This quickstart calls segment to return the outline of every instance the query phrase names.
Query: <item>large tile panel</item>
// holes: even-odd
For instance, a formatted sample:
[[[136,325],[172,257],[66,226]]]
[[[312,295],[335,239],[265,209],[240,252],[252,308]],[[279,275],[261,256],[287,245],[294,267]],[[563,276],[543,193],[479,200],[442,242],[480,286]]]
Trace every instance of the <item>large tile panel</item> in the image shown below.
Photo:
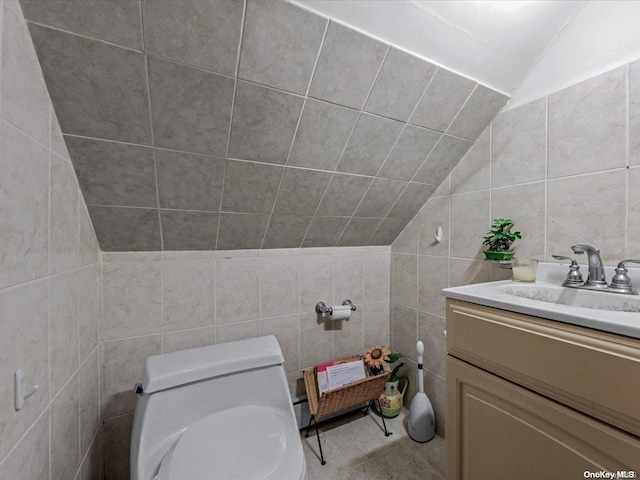
[[[50,427],[50,419],[49,410],[46,410],[42,416],[35,422],[25,436],[18,442],[13,450],[0,464],[0,478],[12,479],[17,478],[24,480],[46,480],[50,478]]]
[[[474,144],[470,141],[448,135],[443,135],[437,144],[428,156],[422,166],[414,176],[413,181],[438,185],[442,182],[458,163],[471,147]]]
[[[156,149],[155,154],[158,182],[160,208],[208,211],[218,211],[220,207],[226,162],[223,158],[204,156]]]
[[[364,175],[375,176],[380,167],[393,147],[402,130],[402,124],[396,121],[362,113],[359,119],[345,150],[336,171]]]
[[[577,244],[590,244],[600,249],[603,261],[612,263],[623,258],[626,253],[625,243],[616,233],[625,231],[626,222],[625,205],[620,198],[620,186],[626,184],[627,170],[612,171],[548,181],[547,253],[566,254],[571,253],[570,246]]]
[[[160,215],[162,228],[163,248],[165,251],[174,250],[214,250],[217,242],[217,233],[219,222],[219,214],[210,212],[202,212],[171,210],[161,210]]]
[[[222,210],[226,212],[259,213],[271,213],[284,172],[282,167],[251,162],[229,161],[227,167],[222,204]]]
[[[483,235],[488,231],[491,224],[490,215],[490,195],[489,190],[451,196],[450,253],[451,257],[483,259],[482,248]]]
[[[105,0],[97,2],[79,2],[75,0],[21,0],[20,2],[25,16],[28,20],[119,45],[140,50],[142,46],[140,8],[137,0]],[[156,4],[161,2],[146,2]]]
[[[408,122],[435,130],[444,132],[465,102],[475,86],[474,81],[441,68],[436,72],[425,92]]]
[[[334,174],[325,193],[324,197],[318,208],[317,215],[330,216],[351,216],[354,212],[360,203],[373,180],[370,178],[352,175],[340,174]]]
[[[78,272],[72,271],[51,278],[50,317],[49,337],[51,393],[54,397],[78,367],[79,330],[78,305]]]
[[[403,180],[410,180],[415,174],[438,141],[442,135],[439,133],[410,125],[406,125],[396,143],[386,159],[384,164],[378,173],[379,176],[384,177]]]
[[[0,6],[1,11],[0,20],[2,24],[0,30],[1,45],[0,54],[1,59],[0,100],[0,115],[45,145],[49,143],[49,99],[46,86],[41,74],[36,54],[30,38],[28,29],[20,11],[20,4],[16,1],[5,1]]]
[[[367,217],[384,218],[404,190],[408,183],[403,181],[380,178],[375,178],[356,211],[354,216],[361,217]]]
[[[329,25],[309,92],[310,96],[358,109],[362,108],[373,85],[375,78],[389,48],[386,44],[332,21]]]
[[[168,62],[151,57],[148,62],[155,146],[190,152],[220,156],[226,156],[234,86],[234,80],[223,76]]]
[[[341,106],[323,102],[308,98],[305,104],[288,162],[289,165],[333,171],[338,164],[348,140],[359,116],[358,112]]]
[[[492,158],[491,183],[493,188],[498,187],[546,179],[546,151],[547,147],[546,128],[546,99],[542,99],[505,112],[498,116],[492,124]]]
[[[237,82],[229,149],[229,157],[269,163],[282,164],[286,163],[304,101],[303,97],[293,95],[242,81]]]
[[[88,206],[89,211],[100,247],[102,251],[156,251],[161,250],[161,243],[159,219],[159,210],[153,209]]]
[[[548,177],[553,178],[582,173],[593,172],[626,165],[626,123],[627,119],[626,96],[626,67],[621,67],[580,83],[549,96],[548,117],[548,150]]]
[[[239,258],[235,259],[222,259],[216,260],[216,268],[215,291],[216,325],[255,319],[260,317],[260,272],[261,264],[259,258]]]
[[[65,138],[86,203],[91,205],[132,206],[153,208],[157,206],[156,182],[152,148],[69,136]]]
[[[352,217],[337,243],[337,247],[349,246],[367,245],[369,239],[377,228],[381,221],[379,218],[364,218]]]
[[[482,85],[477,85],[465,104],[447,129],[447,133],[472,140],[475,140],[507,102],[509,97],[488,88]]]
[[[279,214],[286,214],[313,215],[317,208],[331,179],[332,175],[327,172],[323,172],[291,168],[287,168],[282,179],[274,209],[274,213]]]
[[[52,154],[50,168],[50,226],[49,239],[50,273],[56,273],[78,267],[79,244],[78,229],[78,210],[79,204],[78,200],[79,192],[73,169],[69,161]]]
[[[110,446],[104,451],[110,453],[117,448],[117,444],[109,441],[108,424],[110,418],[132,413],[135,409],[137,397],[133,392],[132,386],[142,380],[144,360],[149,356],[161,353],[161,345],[162,335],[152,335],[104,342],[102,347],[103,351],[103,385],[101,389],[103,393],[102,404],[102,415],[105,420],[104,427],[104,432],[107,437],[104,444]]]
[[[451,186],[451,194],[470,192],[489,188],[491,183],[490,175],[493,171],[490,165],[491,153],[491,128],[488,127],[458,163],[452,171],[450,176]]]
[[[300,247],[313,217],[304,215],[274,215],[271,216],[269,224],[262,246],[263,249],[278,248],[289,248]]]
[[[143,144],[151,144],[151,131],[144,57],[140,53],[32,24],[30,29],[50,95],[63,133]]]
[[[172,0],[173,1],[142,1],[145,39],[145,45],[149,52],[187,64],[231,76],[235,75],[243,12],[243,2],[236,1],[224,2]]]
[[[388,214],[389,217],[408,219],[412,218],[417,213],[427,200],[434,192],[436,187],[433,185],[414,183],[409,183]]]
[[[389,52],[382,67],[364,108],[365,111],[404,121],[408,120],[429,81],[437,69],[433,64],[398,49],[392,47]]]
[[[239,69],[239,76],[244,79],[300,94],[306,94],[328,20],[290,3],[259,0],[251,0],[247,4]]]
[[[640,60],[629,64],[629,163],[632,165],[640,165]]]
[[[5,287],[43,276],[48,273],[49,249],[48,229],[49,222],[49,153],[45,148],[11,125],[0,119],[0,169],[4,173],[0,179],[0,203],[3,207],[0,212],[0,237],[3,246],[0,255],[0,288]]]
[[[138,335],[151,334],[161,331],[162,319],[162,292],[161,285],[162,267],[161,262],[155,261],[146,262],[114,263],[104,263],[103,268],[103,312],[102,335],[103,340],[110,340]]]
[[[348,216],[337,217],[323,216],[316,215],[312,220],[303,242],[302,247],[331,247],[335,245],[338,239],[344,230],[350,219]]]
[[[49,361],[48,356],[49,334],[49,280],[42,280],[0,292],[0,314],[3,320],[0,324],[0,350],[4,359],[0,364],[0,403],[3,407],[0,411],[0,459],[4,457],[47,406],[49,401]],[[39,390],[29,400],[19,412],[14,409],[13,375],[18,368],[23,368],[27,385],[39,385]]]
[[[270,216],[265,214],[221,213],[216,250],[257,249],[261,247],[269,222]]]
[[[515,221],[515,230],[521,231],[523,238],[515,242],[513,247],[518,257],[534,257],[542,260],[545,253],[545,210],[546,204],[545,185],[542,181],[529,184],[491,190],[491,218],[509,218]],[[549,252],[549,256],[555,252]]]
[[[73,478],[80,465],[79,450],[79,434],[80,430],[79,421],[79,391],[78,378],[76,374],[72,379],[51,403],[51,429],[53,436],[51,447],[51,479],[62,479]]]

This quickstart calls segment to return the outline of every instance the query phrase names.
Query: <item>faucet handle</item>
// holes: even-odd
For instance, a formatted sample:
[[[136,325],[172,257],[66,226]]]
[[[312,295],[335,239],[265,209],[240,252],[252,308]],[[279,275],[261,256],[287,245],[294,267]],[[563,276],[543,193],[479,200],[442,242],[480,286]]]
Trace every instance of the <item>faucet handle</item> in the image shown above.
[[[640,260],[636,259],[628,259],[620,262],[615,270],[616,274],[612,278],[609,288],[613,289],[621,293],[638,294],[637,290],[632,286],[630,277],[627,275],[628,271],[626,267],[626,263],[640,263]]]
[[[617,268],[620,269],[625,269],[626,271],[626,267],[625,264],[628,263],[640,263],[640,259],[628,259],[624,260],[619,263]]]
[[[552,255],[553,258],[557,260],[567,260],[571,262],[570,268],[570,272],[568,273],[566,278],[562,285],[563,286],[572,286],[585,284],[581,273],[579,270],[580,267],[578,263],[575,259],[569,257],[558,255]]]

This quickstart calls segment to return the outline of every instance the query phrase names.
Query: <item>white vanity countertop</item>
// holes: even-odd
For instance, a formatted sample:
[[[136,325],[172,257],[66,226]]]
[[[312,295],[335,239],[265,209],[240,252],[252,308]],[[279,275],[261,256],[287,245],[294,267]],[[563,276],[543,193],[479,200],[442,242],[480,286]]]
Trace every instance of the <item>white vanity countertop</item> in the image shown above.
[[[443,296],[486,306],[581,326],[640,339],[640,295],[631,295],[567,288],[561,286],[569,270],[568,265],[539,263],[536,282],[530,283],[514,282],[510,280],[477,284],[443,289]],[[629,274],[635,287],[640,290],[640,268],[629,268]],[[607,281],[615,274],[613,267],[606,267]],[[585,279],[587,276],[588,267],[584,265],[580,269]]]

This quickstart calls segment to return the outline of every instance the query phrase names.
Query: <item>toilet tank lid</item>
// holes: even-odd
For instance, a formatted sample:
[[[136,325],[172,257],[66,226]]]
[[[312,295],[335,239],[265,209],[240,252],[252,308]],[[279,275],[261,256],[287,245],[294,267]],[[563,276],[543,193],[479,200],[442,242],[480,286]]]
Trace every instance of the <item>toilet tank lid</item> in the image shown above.
[[[284,358],[279,344],[274,335],[242,340],[204,347],[151,356],[147,358],[144,365],[142,385],[145,393],[151,393],[202,380],[261,367],[283,364]]]

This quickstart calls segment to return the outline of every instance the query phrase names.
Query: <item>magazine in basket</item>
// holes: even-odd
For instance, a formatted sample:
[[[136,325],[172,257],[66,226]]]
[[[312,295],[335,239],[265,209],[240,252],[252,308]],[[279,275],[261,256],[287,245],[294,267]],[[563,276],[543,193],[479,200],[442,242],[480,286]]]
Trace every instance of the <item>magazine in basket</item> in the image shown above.
[[[365,378],[366,377],[363,359],[360,355],[320,364],[315,367],[317,378],[319,396],[325,392]]]

